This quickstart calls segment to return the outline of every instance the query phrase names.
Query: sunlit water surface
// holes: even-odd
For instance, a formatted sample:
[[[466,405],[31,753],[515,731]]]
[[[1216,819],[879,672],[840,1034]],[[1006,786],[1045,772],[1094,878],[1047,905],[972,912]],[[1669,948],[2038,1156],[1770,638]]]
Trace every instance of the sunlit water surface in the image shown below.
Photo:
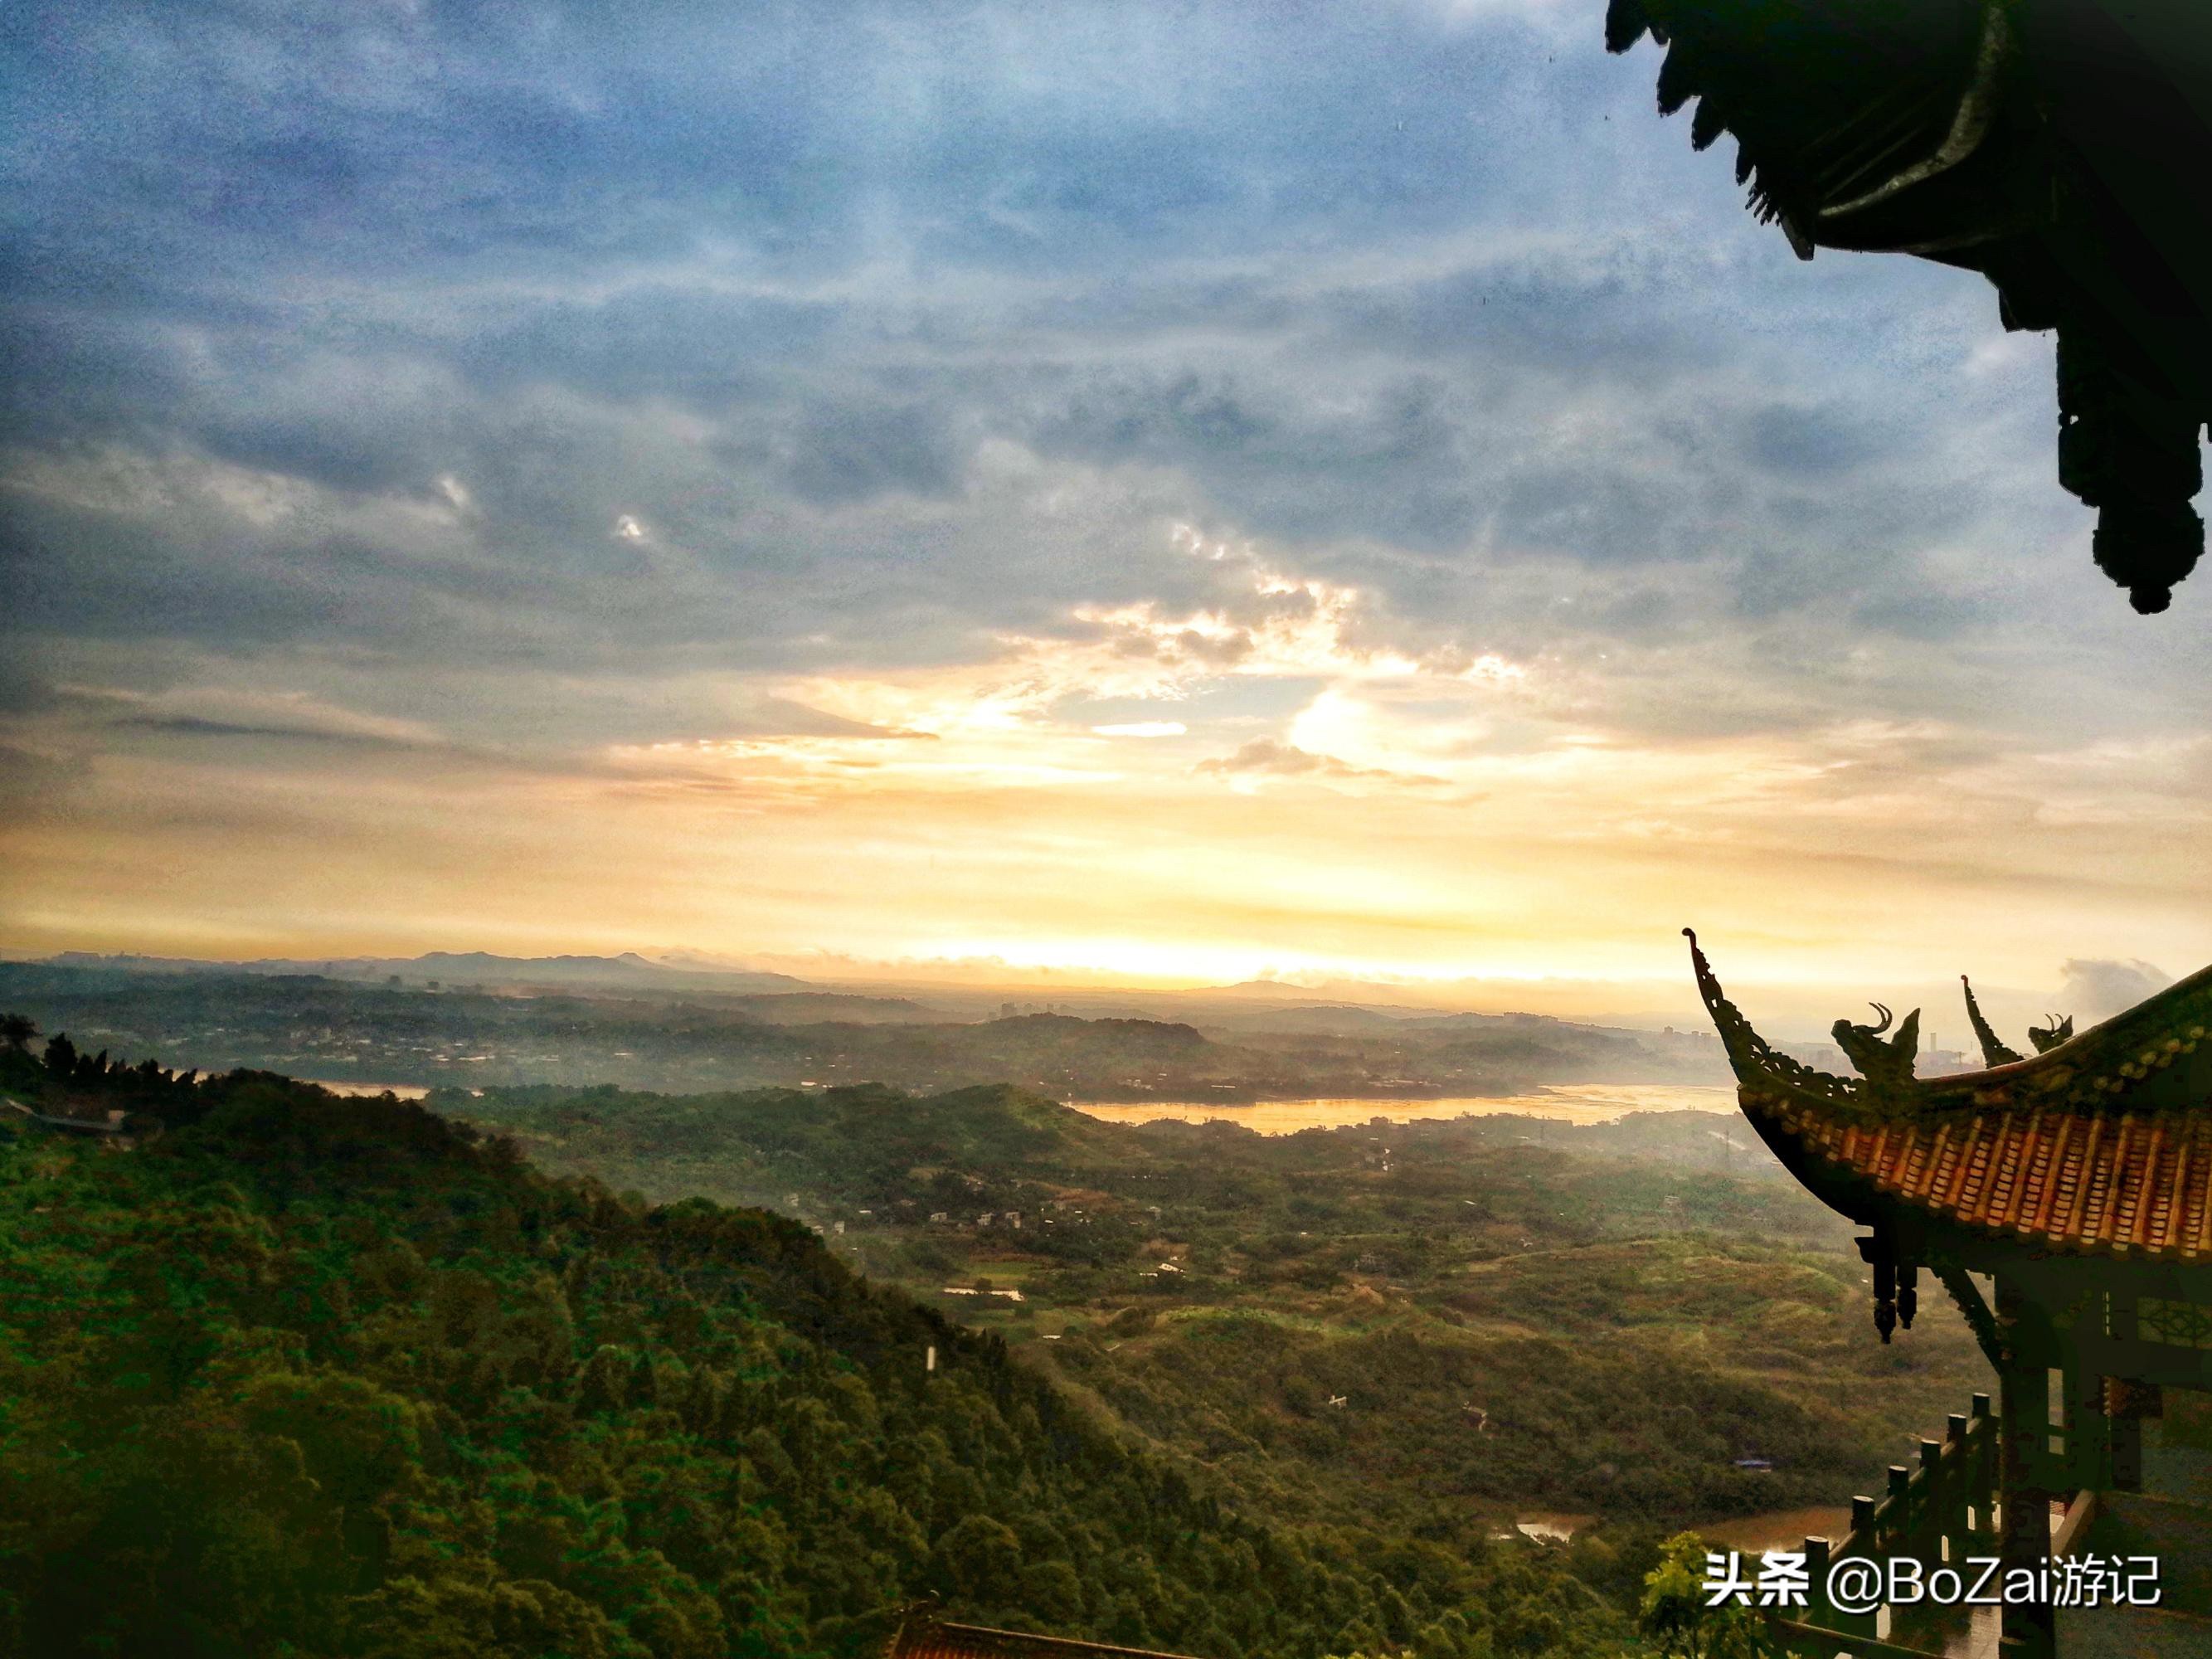
[[[1421,1099],[1316,1098],[1237,1104],[1188,1101],[1101,1103],[1070,1101],[1073,1108],[1103,1121],[1130,1124],[1170,1119],[1194,1123],[1218,1120],[1239,1123],[1264,1134],[1288,1134],[1309,1128],[1364,1124],[1378,1118],[1393,1122],[1454,1119],[1464,1115],[1508,1114],[1580,1124],[1608,1122],[1633,1113],[1692,1110],[1731,1114],[1735,1111],[1735,1091],[1723,1085],[1562,1085],[1514,1095]]]
[[[1170,1119],[1194,1123],[1218,1120],[1238,1123],[1267,1135],[1288,1134],[1310,1127],[1364,1124],[1379,1118],[1392,1122],[1451,1119],[1468,1115],[1511,1115],[1578,1124],[1609,1122],[1632,1113],[1691,1110],[1734,1114],[1735,1091],[1723,1086],[1665,1085],[1570,1085],[1511,1095],[1416,1099],[1318,1097],[1240,1104],[1193,1101],[1099,1103],[1074,1101],[1068,1105],[1102,1121],[1131,1124]],[[403,1099],[422,1099],[429,1091],[421,1085],[314,1079],[321,1088],[343,1096],[370,1097],[390,1092]]]

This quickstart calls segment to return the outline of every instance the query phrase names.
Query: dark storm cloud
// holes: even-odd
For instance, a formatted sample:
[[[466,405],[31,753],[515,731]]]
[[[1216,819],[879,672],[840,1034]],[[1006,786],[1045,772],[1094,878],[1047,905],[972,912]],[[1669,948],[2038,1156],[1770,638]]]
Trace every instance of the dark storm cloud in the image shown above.
[[[366,652],[435,680],[466,661],[621,673],[929,661],[985,649],[999,631],[1063,632],[1079,604],[1218,604],[1224,578],[1170,545],[1170,523],[1267,540],[1292,572],[1358,583],[1408,639],[1464,635],[1471,648],[1595,649],[1806,616],[1851,635],[1952,640],[2053,604],[2038,587],[1941,577],[1926,603],[1905,599],[1934,550],[1978,540],[2057,570],[2062,550],[2020,529],[2054,496],[2033,360],[1963,378],[1991,307],[1970,280],[1890,261],[1796,261],[1740,214],[1725,163],[1650,115],[1649,64],[1607,61],[1593,15],[1390,0],[1323,8],[108,3],[19,9],[0,25],[0,68],[15,123],[0,157],[0,446],[10,628],[46,642],[154,641],[251,652]]]

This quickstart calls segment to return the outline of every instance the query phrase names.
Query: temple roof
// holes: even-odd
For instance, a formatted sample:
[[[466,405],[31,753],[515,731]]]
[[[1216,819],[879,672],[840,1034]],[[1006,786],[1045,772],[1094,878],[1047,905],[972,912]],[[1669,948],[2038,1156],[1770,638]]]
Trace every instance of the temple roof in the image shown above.
[[[946,1622],[923,1614],[903,1622],[888,1648],[885,1659],[1183,1659],[1179,1656],[1077,1640]]]
[[[1691,138],[1698,149],[1730,133],[1754,212],[1781,228],[1802,258],[1821,247],[1907,252],[1981,272],[1996,286],[2006,328],[2058,331],[2058,473],[2064,486],[2100,513],[2094,556],[2142,611],[2160,611],[2203,550],[2203,525],[2189,502],[2201,487],[2197,435],[2212,411],[2212,277],[2202,234],[2212,199],[2212,9],[2201,0],[1611,0],[1606,30],[1610,49],[1625,52],[1648,33],[1667,51],[1657,84],[1662,114],[1696,100]]]
[[[2169,988],[2124,1013],[2026,1057],[2004,1060],[1983,1071],[1922,1080],[1911,1075],[1911,1054],[1881,1043],[1882,1029],[1838,1022],[1837,1037],[1869,1070],[1856,1079],[1824,1073],[1772,1048],[1727,998],[1692,934],[1690,940],[1698,989],[1726,1046],[1746,1115],[1793,1174],[1831,1206],[1868,1226],[1911,1220],[2085,1255],[2142,1255],[2212,1261],[2212,1048],[2203,1045],[2212,1022],[2212,968]],[[1984,1047],[2009,1054],[1989,1033]],[[1975,1007],[1977,1032],[1989,1031]]]
[[[2207,1204],[2207,1176],[2212,1176],[2212,1121],[2176,1115],[2140,1119],[2130,1114],[1978,1114],[1959,1122],[1857,1127],[1784,1107],[1772,1115],[1776,1127],[1838,1170],[1859,1176],[1893,1200],[1966,1226],[2085,1253],[2172,1255],[2185,1260],[2212,1257],[2212,1204]]]

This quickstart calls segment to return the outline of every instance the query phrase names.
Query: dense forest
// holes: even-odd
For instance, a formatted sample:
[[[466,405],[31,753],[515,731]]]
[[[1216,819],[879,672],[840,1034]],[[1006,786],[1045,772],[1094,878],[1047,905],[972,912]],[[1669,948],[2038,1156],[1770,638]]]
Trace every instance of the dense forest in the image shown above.
[[[16,1026],[0,1057],[0,1094],[37,1114],[122,1117],[137,1150],[0,1111],[0,1650],[45,1656],[388,1656],[388,1659],[614,1659],[861,1654],[878,1644],[896,1608],[931,1595],[959,1617],[1209,1655],[1296,1659],[1364,1649],[1441,1658],[1620,1651],[1656,1541],[1561,1551],[1494,1541],[1443,1512],[1425,1527],[1293,1524],[1243,1501],[1194,1458],[1142,1443],[985,1333],[970,1332],[854,1273],[793,1219],[695,1198],[659,1206],[531,1170],[514,1144],[395,1100],[344,1100],[265,1073],[183,1078],[53,1043],[34,1059]]]
[[[996,1335],[1146,1440],[1203,1462],[1256,1508],[1328,1524],[1363,1518],[1424,1528],[1440,1512],[1504,1530],[1533,1511],[1610,1522],[1616,1532],[1747,1519],[1879,1491],[1888,1463],[1988,1382],[1979,1351],[1947,1299],[1929,1298],[1907,1340],[1875,1341],[1866,1279],[1847,1224],[1803,1191],[1734,1119],[1689,1110],[1577,1127],[1509,1115],[1257,1134],[1233,1122],[1110,1124],[1025,1091],[994,1085],[914,1097],[884,1087],[665,1096],[538,1087],[432,1099],[521,1143],[533,1162],[666,1200],[692,1194],[765,1205],[824,1231],[830,1249],[873,1278],[903,1284],[964,1325]]]

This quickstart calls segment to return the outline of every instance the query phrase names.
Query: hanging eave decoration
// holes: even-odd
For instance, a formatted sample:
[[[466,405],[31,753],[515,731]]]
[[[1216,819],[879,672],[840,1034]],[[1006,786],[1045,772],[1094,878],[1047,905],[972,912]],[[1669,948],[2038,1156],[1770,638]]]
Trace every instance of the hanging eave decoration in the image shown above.
[[[1662,114],[1695,100],[1691,139],[1699,150],[1732,133],[1751,208],[1809,260],[1819,247],[1908,252],[1984,273],[1996,287],[2006,328],[2058,331],[2059,480],[2099,514],[2094,555],[2141,612],[2162,611],[2203,551],[2198,439],[2212,408],[2212,6],[2197,0],[1612,0],[1607,26],[1609,49],[1624,52],[1648,33],[1667,51],[1657,85]]]

